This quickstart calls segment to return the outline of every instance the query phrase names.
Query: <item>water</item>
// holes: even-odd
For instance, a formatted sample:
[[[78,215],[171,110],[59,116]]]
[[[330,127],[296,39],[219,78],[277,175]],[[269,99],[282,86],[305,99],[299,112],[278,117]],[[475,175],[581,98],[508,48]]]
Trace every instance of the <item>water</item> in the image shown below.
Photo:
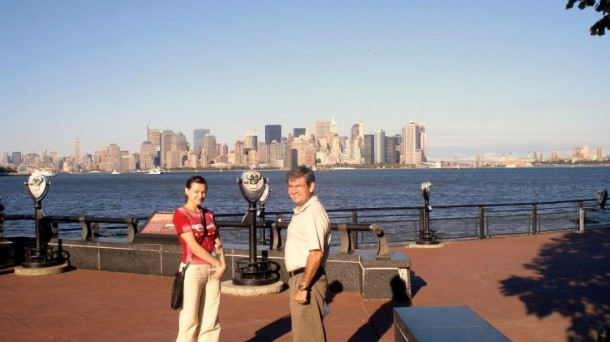
[[[568,168],[428,169],[417,170],[409,169],[317,171],[315,192],[327,209],[416,206],[424,205],[420,187],[423,182],[433,183],[430,200],[432,206],[508,203],[525,203],[585,199],[594,199],[597,189],[607,189],[610,183],[610,169],[606,167],[576,167]],[[225,171],[221,172],[171,172],[160,175],[129,173],[114,175],[101,173],[89,174],[62,174],[49,178],[51,188],[41,203],[46,215],[124,217],[147,217],[155,211],[171,211],[184,203],[183,190],[187,178],[194,174],[200,174],[208,180],[209,190],[204,205],[217,213],[245,213],[248,205],[240,193],[236,179],[241,176],[241,171]],[[34,214],[33,201],[25,187],[26,176],[0,177],[0,193],[6,214]],[[272,192],[266,206],[268,212],[289,211],[294,207],[286,192],[285,171],[261,171],[262,175],[268,179]],[[32,221],[12,221],[5,224],[6,235],[33,235]]]

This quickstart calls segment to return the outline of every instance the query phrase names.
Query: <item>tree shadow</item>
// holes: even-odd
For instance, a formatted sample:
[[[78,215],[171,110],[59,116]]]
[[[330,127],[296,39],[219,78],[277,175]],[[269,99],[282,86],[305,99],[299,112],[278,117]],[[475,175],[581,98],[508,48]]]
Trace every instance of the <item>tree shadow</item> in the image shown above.
[[[610,229],[604,229],[587,231],[583,234],[566,234],[553,240],[542,247],[538,256],[529,263],[524,265],[526,269],[534,271],[535,275],[526,277],[514,276],[501,281],[501,289],[503,294],[507,296],[518,296],[522,302],[526,305],[528,314],[542,318],[557,314],[571,319],[571,325],[567,330],[568,341],[591,341],[598,327],[607,322],[610,317],[610,302],[607,297],[610,292]]]
[[[359,328],[348,340],[349,342],[370,341],[377,341],[393,326],[393,309],[396,307],[404,307],[411,306],[411,301],[406,294],[406,284],[399,276],[395,276],[390,280],[390,284],[392,292],[392,299],[382,305],[370,316],[368,321]],[[422,287],[426,285],[425,281],[419,277],[415,276],[414,272],[411,271],[412,293],[414,294]]]

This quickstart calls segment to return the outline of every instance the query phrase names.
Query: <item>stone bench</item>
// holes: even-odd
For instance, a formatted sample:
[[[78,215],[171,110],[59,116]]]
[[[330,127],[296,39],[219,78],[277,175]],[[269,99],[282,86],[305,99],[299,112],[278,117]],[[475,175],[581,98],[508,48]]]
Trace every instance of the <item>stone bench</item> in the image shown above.
[[[417,341],[421,342],[458,341],[511,341],[507,337],[482,318],[468,307],[464,306],[456,306],[454,307],[400,307],[394,308],[395,337],[395,342]]]

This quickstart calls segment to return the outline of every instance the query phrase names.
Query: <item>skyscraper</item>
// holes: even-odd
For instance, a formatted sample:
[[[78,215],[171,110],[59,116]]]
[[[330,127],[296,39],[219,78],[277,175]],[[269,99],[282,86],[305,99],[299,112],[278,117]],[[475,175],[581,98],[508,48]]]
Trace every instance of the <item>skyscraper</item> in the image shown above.
[[[22,162],[22,156],[21,152],[12,152],[11,157],[11,161],[13,165],[19,166]]]
[[[385,148],[386,150],[385,131],[383,130],[379,130],[374,133],[374,162],[377,164],[382,164],[386,162],[386,153]]]
[[[168,154],[172,149],[172,141],[174,137],[174,133],[172,130],[168,130],[166,129],[161,133],[160,146],[160,150],[161,166],[165,168],[167,168],[168,160]]]
[[[147,141],[148,141],[155,147],[156,151],[160,151],[161,138],[161,134],[159,130],[160,129],[151,129],[147,128],[148,134]]]
[[[194,129],[193,132],[193,150],[199,152],[201,152],[202,148],[203,140],[206,134],[210,134],[210,130],[208,129]]]
[[[293,137],[296,138],[298,137],[306,134],[306,128],[293,128]]]
[[[365,132],[365,125],[363,121],[359,121],[351,127],[351,138],[353,139],[356,137],[364,138]]]
[[[398,159],[397,158],[396,141],[396,137],[391,136],[393,137],[385,137],[385,145],[386,163],[389,163],[393,164],[397,163]]]
[[[422,163],[426,161],[426,150],[427,140],[425,128],[425,125],[415,122],[411,122],[402,128],[402,133],[403,137],[402,142],[402,147],[403,157],[400,158],[403,164],[418,166]]]
[[[244,148],[247,150],[257,150],[258,146],[258,136],[255,130],[254,132],[250,132],[246,133],[244,143]]]
[[[155,166],[154,160],[155,162],[156,151],[154,146],[150,141],[146,141],[141,144],[140,151],[140,163],[139,170],[146,170],[153,169]]]
[[[321,152],[327,152],[329,149],[329,145],[331,141],[331,127],[334,123],[334,121],[322,120],[316,120],[315,123],[315,137],[317,145]]]
[[[75,145],[75,156],[74,154],[75,161],[76,163],[80,163],[81,159],[81,145],[79,140],[78,137],[77,137]]]
[[[373,164],[374,148],[374,135],[370,134],[364,134],[363,145],[362,155],[363,159],[363,164],[368,165]]]
[[[281,125],[265,125],[265,143],[268,145],[272,143],[270,142],[274,140],[279,143],[281,140]]]
[[[202,142],[203,160],[205,165],[211,164],[218,155],[217,144],[215,136],[210,134],[206,134],[203,138]]]

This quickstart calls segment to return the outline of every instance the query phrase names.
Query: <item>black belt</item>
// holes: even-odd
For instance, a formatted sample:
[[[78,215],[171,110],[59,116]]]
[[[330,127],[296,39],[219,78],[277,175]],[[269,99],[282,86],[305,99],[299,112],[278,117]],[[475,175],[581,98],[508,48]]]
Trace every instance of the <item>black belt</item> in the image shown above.
[[[289,277],[292,277],[299,274],[303,273],[305,270],[305,268],[303,267],[288,272]],[[319,267],[317,271],[315,276],[323,274],[325,271],[323,267]]]

